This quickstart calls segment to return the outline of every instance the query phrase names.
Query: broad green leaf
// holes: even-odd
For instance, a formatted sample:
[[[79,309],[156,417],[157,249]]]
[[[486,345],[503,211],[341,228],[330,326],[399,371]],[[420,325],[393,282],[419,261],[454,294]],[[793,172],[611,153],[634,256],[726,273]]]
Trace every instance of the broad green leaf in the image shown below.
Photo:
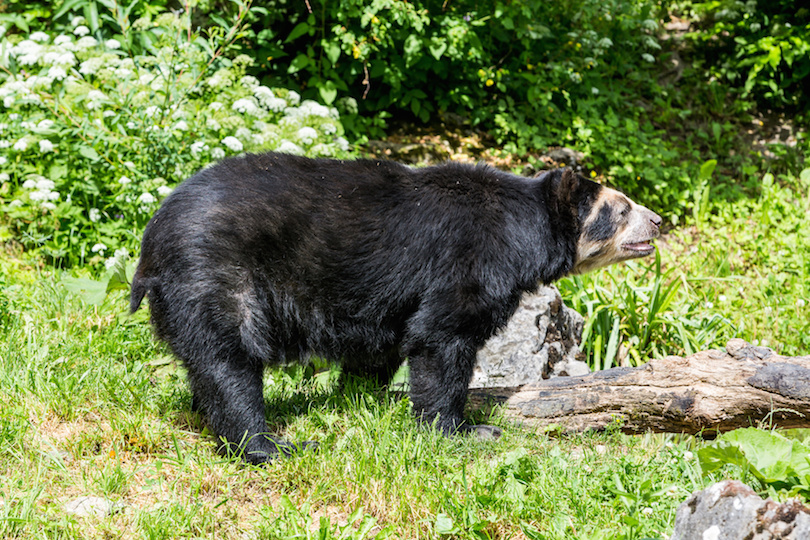
[[[290,64],[288,69],[288,73],[296,73],[302,69],[310,63],[310,59],[307,55],[303,54],[299,54]]]
[[[94,32],[98,32],[100,26],[99,23],[99,16],[98,7],[96,3],[91,1],[85,5],[84,13],[91,31]]]
[[[704,474],[718,469],[725,464],[731,464],[747,470],[765,484],[770,484],[786,482],[795,477],[803,477],[810,474],[810,448],[798,441],[792,441],[777,433],[754,428],[743,428],[724,434],[713,445],[697,451]]]
[[[699,175],[699,180],[706,180],[710,178],[713,173],[715,169],[717,164],[717,160],[711,159],[713,160],[708,160],[701,165]]]
[[[333,65],[337,63],[341,53],[341,49],[339,44],[333,41],[324,43],[324,52],[327,57]]]
[[[91,147],[87,146],[80,146],[78,150],[79,154],[84,157],[92,161],[96,161],[100,159],[100,155]]]
[[[720,469],[727,464],[738,466],[747,470],[751,468],[750,463],[742,452],[737,446],[721,443],[718,441],[712,445],[699,449],[697,453],[702,472],[708,474]]]
[[[458,532],[454,525],[452,518],[444,513],[441,513],[437,515],[434,525],[434,532],[437,534],[453,534]]]
[[[504,497],[517,507],[521,507],[524,502],[527,485],[513,476],[508,476],[505,481],[503,488],[503,493]]]
[[[406,67],[412,65],[418,58],[419,53],[422,48],[422,41],[417,35],[411,34],[406,39],[404,45],[404,50],[406,63]]]
[[[100,305],[104,300],[107,294],[107,281],[99,281],[87,278],[64,277],[61,281],[64,287],[69,291],[80,296],[85,302],[91,305]]]
[[[55,12],[53,16],[53,21],[58,19],[67,13],[73,10],[78,8],[85,0],[67,0],[61,5],[60,9]]]
[[[445,51],[447,50],[448,46],[446,41],[442,39],[432,38],[429,48],[431,54],[436,60],[440,60]]]
[[[319,93],[324,102],[328,105],[333,103],[337,95],[337,90],[336,86],[334,82],[330,80],[331,81],[327,81],[318,87]]]
[[[65,177],[68,170],[67,163],[56,163],[50,167],[48,175],[51,180],[58,180]]]
[[[311,28],[309,24],[305,22],[303,22],[296,25],[290,33],[288,37],[286,38],[285,43],[293,41],[304,34],[308,32]]]

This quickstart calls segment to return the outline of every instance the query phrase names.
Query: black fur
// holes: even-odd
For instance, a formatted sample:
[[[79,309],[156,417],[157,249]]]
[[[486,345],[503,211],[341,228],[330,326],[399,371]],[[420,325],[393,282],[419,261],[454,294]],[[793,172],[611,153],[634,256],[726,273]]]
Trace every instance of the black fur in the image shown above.
[[[602,242],[614,236],[618,228],[618,224],[615,217],[616,211],[611,204],[606,202],[601,205],[598,210],[595,219],[583,231],[586,239],[597,242]]]
[[[581,216],[587,216],[601,187],[566,170],[556,170],[535,179],[519,177],[490,168],[450,163],[418,170],[388,161],[353,161],[315,160],[273,153],[226,160],[193,176],[174,191],[148,224],[143,239],[141,259],[132,286],[131,309],[136,311],[145,295],[149,298],[155,330],[187,367],[195,404],[206,414],[213,430],[252,462],[262,462],[291,447],[266,435],[261,376],[264,366],[313,354],[342,361],[345,372],[374,377],[385,384],[407,356],[411,365],[411,398],[416,416],[448,433],[464,427],[462,413],[478,348],[514,313],[522,293],[562,277],[574,267]]]

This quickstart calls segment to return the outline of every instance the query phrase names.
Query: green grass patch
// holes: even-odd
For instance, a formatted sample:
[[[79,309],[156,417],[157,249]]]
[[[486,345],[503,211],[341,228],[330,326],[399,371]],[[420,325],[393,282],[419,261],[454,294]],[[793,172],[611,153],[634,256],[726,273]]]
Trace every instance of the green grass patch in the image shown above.
[[[671,436],[628,437],[616,432],[555,438],[493,420],[507,429],[501,441],[485,443],[462,437],[449,439],[419,427],[411,417],[408,400],[358,381],[339,392],[334,368],[313,376],[302,368],[268,371],[266,393],[270,430],[290,440],[319,440],[320,450],[257,469],[215,453],[217,443],[192,409],[184,374],[154,339],[143,317],[120,316],[126,305],[123,291],[114,291],[100,306],[89,306],[62,285],[60,276],[35,270],[5,257],[0,370],[0,536],[36,538],[163,538],[167,537],[350,538],[390,537],[395,538],[625,538],[666,536],[678,504],[688,493],[704,484],[693,462],[682,457],[694,443]],[[83,495],[110,499],[115,510],[109,515],[80,517],[64,512],[65,504]]]

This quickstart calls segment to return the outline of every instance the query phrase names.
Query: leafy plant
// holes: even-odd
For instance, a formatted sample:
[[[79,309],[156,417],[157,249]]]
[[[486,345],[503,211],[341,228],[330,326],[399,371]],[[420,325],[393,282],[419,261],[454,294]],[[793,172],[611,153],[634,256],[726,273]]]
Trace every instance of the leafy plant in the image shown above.
[[[717,77],[736,88],[742,97],[753,97],[769,107],[787,108],[807,113],[806,88],[810,73],[810,11],[806,7],[798,8],[794,2],[783,0],[765,2],[728,0],[690,2],[685,4],[698,16],[698,31],[689,33],[689,38],[701,48],[704,54],[705,67],[711,76]]]
[[[699,462],[704,474],[711,474],[728,465],[741,469],[744,475],[749,475],[756,479],[762,488],[774,492],[782,492],[789,497],[801,496],[810,501],[810,447],[797,440],[792,440],[774,431],[768,431],[751,427],[732,431],[724,434],[710,445],[698,450]]]
[[[607,369],[616,365],[641,365],[649,359],[672,354],[690,354],[710,346],[734,333],[734,328],[728,320],[718,315],[707,316],[694,301],[690,302],[685,297],[682,288],[684,281],[675,268],[663,272],[660,252],[656,252],[655,261],[649,265],[630,263],[619,269],[607,269],[593,275],[573,276],[557,283],[562,295],[570,306],[580,312],[586,319],[582,337],[582,349],[588,358],[592,368],[596,370]]]

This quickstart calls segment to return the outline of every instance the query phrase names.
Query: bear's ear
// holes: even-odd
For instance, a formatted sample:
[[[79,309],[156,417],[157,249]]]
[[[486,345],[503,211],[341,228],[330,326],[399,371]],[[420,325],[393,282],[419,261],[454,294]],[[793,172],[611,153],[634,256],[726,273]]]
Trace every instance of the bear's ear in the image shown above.
[[[575,194],[579,188],[580,180],[577,174],[570,168],[563,169],[561,177],[557,186],[557,197],[561,204],[571,205],[575,198]]]

